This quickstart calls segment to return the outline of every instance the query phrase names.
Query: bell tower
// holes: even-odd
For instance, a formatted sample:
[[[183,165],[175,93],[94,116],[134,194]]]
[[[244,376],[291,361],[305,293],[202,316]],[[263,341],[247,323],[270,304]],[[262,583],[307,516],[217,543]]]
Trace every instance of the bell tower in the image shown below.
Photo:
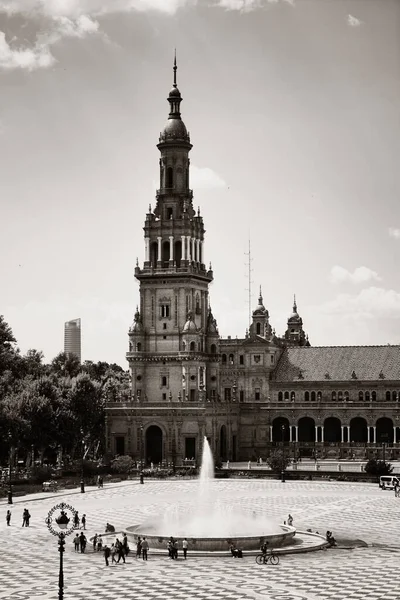
[[[138,262],[134,274],[140,285],[140,309],[135,316],[135,321],[129,332],[130,343],[127,358],[130,365],[132,377],[132,393],[138,398],[143,397],[152,402],[181,399],[196,400],[205,395],[207,376],[206,363],[210,360],[207,343],[209,306],[208,287],[213,278],[213,270],[206,268],[204,258],[204,239],[205,231],[200,209],[196,211],[193,206],[193,193],[189,186],[190,161],[189,154],[192,147],[189,134],[181,117],[180,106],[183,99],[177,85],[177,67],[175,55],[173,69],[173,85],[168,97],[169,113],[167,122],[160,134],[157,146],[160,152],[160,186],[156,193],[156,203],[153,211],[150,205],[144,223],[144,261],[141,267]]]

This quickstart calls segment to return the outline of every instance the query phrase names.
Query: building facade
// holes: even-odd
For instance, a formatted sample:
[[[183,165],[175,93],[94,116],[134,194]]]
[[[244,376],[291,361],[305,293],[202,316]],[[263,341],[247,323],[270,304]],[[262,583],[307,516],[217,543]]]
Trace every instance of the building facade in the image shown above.
[[[64,323],[64,352],[69,355],[70,354],[75,354],[79,358],[79,362],[81,362],[81,319],[80,318],[69,321]]]
[[[205,229],[200,209],[195,210],[190,182],[190,137],[180,113],[181,95],[177,86],[175,62],[173,86],[168,97],[170,110],[167,122],[159,138],[159,185],[154,210],[150,205],[144,224],[144,263],[136,265],[135,276],[139,283],[140,302],[129,330],[129,347],[127,355],[131,377],[131,392],[129,396],[108,402],[106,413],[106,447],[110,454],[128,454],[140,461],[178,465],[186,458],[198,458],[204,437],[208,437],[215,459],[237,461],[266,457],[275,445],[284,443],[295,458],[302,456],[326,457],[377,456],[384,452],[393,457],[400,453],[400,346],[340,347],[311,347],[295,299],[284,336],[277,336],[270,323],[268,310],[264,307],[261,289],[250,327],[242,339],[221,338],[210,306],[209,285],[214,279],[211,264],[207,267],[204,258]]]

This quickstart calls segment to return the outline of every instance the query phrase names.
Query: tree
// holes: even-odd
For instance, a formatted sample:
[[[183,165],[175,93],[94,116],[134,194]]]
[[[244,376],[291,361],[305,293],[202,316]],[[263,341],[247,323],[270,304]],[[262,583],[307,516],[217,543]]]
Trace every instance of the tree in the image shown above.
[[[135,461],[129,456],[125,455],[123,456],[119,456],[112,460],[111,464],[111,468],[114,472],[119,473],[128,473],[132,471],[135,467]]]
[[[36,379],[45,373],[45,367],[43,363],[44,356],[42,351],[40,351],[33,349],[29,349],[26,354],[22,357],[21,362],[21,370],[24,376],[29,375]]]
[[[16,341],[11,328],[5,320],[3,315],[0,315],[0,376],[7,370],[14,370],[15,364],[19,357],[19,352],[16,346]]]
[[[92,380],[88,374],[81,374],[72,380],[71,389],[69,393],[69,406],[77,420],[78,428],[75,435],[75,442],[84,442],[86,448],[85,455],[89,452],[89,449],[102,439],[104,432],[105,412],[100,383]]]
[[[393,471],[393,467],[390,463],[381,460],[377,460],[373,458],[369,460],[366,464],[364,468],[365,472],[371,475],[381,476],[382,475],[389,475]]]
[[[81,372],[81,367],[79,359],[74,353],[68,354],[64,352],[60,352],[51,362],[50,367],[50,371],[58,376],[69,377],[75,377]]]
[[[291,461],[290,456],[289,458],[288,453],[284,453],[281,449],[274,449],[270,454],[266,461],[269,466],[274,473],[279,473],[283,471],[290,465]]]

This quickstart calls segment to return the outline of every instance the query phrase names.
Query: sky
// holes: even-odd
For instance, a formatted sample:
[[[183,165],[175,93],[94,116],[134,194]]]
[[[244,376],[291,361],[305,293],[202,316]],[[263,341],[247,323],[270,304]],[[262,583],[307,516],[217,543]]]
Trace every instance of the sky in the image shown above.
[[[259,285],[276,334],[284,334],[294,295],[312,346],[400,344],[400,166],[400,3],[396,0],[42,0],[0,0],[0,312],[11,326],[23,353],[32,347],[43,351],[48,361],[63,349],[63,322],[82,318],[82,360],[104,360],[126,366],[127,335],[139,298],[133,267],[144,260],[143,224],[150,202],[154,207],[159,165],[158,136],[168,116],[174,47],[177,51],[182,117],[191,135],[191,183],[195,207],[200,206],[206,229],[205,262],[211,261],[215,278],[210,290],[211,305],[222,336],[243,337],[249,322],[248,287],[249,239],[250,251],[252,310],[257,304]]]

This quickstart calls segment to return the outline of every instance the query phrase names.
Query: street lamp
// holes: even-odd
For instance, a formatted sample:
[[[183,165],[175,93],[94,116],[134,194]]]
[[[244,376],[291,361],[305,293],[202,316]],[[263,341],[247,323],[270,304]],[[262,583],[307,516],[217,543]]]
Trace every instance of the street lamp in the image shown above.
[[[85,448],[84,443],[84,439],[82,439],[82,451],[81,470],[81,474],[80,489],[81,493],[85,493],[84,476],[84,450]]]
[[[9,433],[9,445],[10,443],[9,452],[9,489],[7,494],[7,498],[8,504],[13,504],[12,489],[12,445],[11,447],[12,435],[10,431]]]
[[[74,523],[77,512],[73,507],[63,502],[54,506],[49,512],[45,522],[50,532],[58,538],[58,550],[60,554],[58,587],[59,588],[58,597],[59,600],[63,600],[64,596],[64,583],[63,560],[63,554],[65,551],[65,538],[74,531],[75,527]],[[60,510],[59,516],[54,518],[54,513],[59,510]]]
[[[282,462],[281,481],[283,483],[285,483],[285,455],[284,440],[285,430],[286,428],[284,424],[281,425],[282,443]]]
[[[383,462],[385,465],[386,451],[386,443],[384,442],[382,442],[383,458]]]

